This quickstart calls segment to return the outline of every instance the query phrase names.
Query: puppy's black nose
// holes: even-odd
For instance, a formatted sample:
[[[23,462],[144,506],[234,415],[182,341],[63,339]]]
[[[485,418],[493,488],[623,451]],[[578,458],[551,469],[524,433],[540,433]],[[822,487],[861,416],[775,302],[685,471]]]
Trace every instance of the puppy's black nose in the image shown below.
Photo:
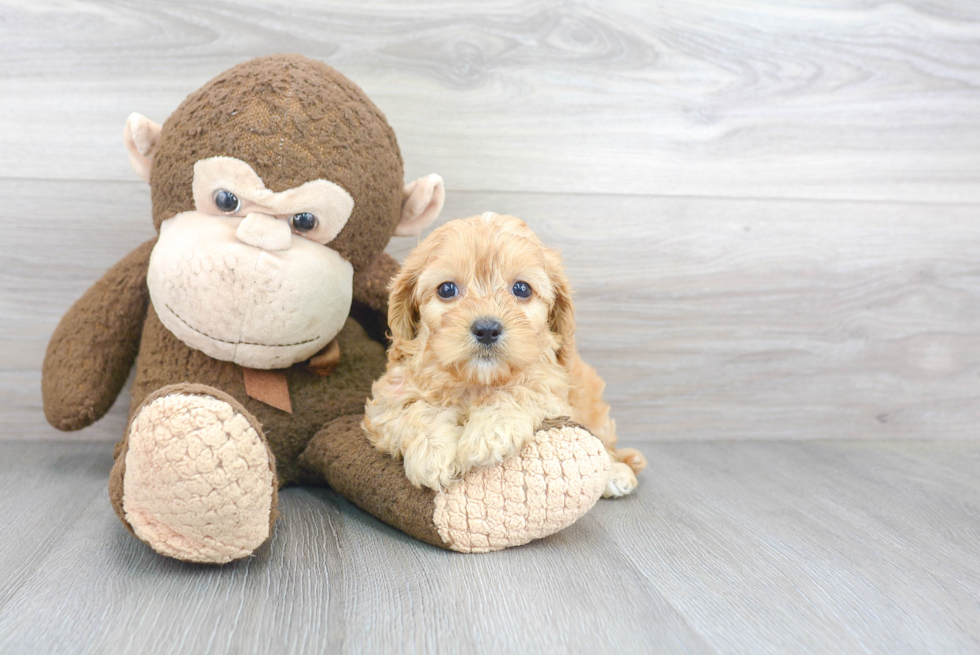
[[[485,345],[491,345],[498,340],[503,330],[501,323],[493,319],[479,319],[471,325],[471,331],[479,342]]]

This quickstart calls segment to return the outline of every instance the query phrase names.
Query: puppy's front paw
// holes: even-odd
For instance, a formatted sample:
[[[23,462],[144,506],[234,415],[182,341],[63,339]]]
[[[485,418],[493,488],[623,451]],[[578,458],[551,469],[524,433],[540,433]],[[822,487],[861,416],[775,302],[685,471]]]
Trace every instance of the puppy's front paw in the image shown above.
[[[615,450],[617,460],[629,466],[634,473],[638,473],[644,469],[647,465],[646,457],[637,450],[629,448],[620,448]]]
[[[534,437],[534,429],[530,419],[525,417],[508,417],[492,412],[472,413],[463,431],[457,450],[457,462],[463,474],[471,468],[487,466],[500,463],[512,456],[518,454],[524,445]]]
[[[455,440],[435,439],[422,436],[406,449],[403,458],[403,462],[406,475],[411,483],[417,487],[423,486],[438,491],[442,488],[447,487],[459,476],[461,472],[456,460]]]
[[[609,477],[606,486],[602,494],[602,498],[610,498],[621,497],[629,494],[637,487],[638,483],[637,479],[633,470],[629,465],[621,462],[611,462]]]

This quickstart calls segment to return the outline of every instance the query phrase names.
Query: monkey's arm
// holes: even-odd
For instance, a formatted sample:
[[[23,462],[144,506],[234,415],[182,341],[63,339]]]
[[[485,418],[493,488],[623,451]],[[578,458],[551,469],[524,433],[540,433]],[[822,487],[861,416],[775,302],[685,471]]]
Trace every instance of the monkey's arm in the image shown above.
[[[351,314],[365,329],[372,338],[386,345],[385,332],[387,328],[388,300],[388,282],[399,272],[400,264],[386,253],[382,252],[367,268],[362,271],[355,273],[353,281],[353,298]]]
[[[136,357],[149,299],[146,278],[150,254],[155,238],[138,247],[114,266],[73,305],[61,320],[48,345],[42,372],[42,392],[45,415],[51,425],[62,431],[77,430],[92,424],[107,412],[123,387]]]
[[[439,491],[414,487],[405,476],[403,463],[372,447],[361,425],[361,414],[339,417],[322,428],[307,446],[299,461],[310,475],[310,482],[325,481],[340,495],[386,523],[432,545],[462,552],[485,552],[518,545],[553,534],[574,522],[588,511],[600,497],[609,476],[610,461],[601,441],[566,417],[544,421],[529,444],[516,456],[501,464],[472,470],[462,479]]]

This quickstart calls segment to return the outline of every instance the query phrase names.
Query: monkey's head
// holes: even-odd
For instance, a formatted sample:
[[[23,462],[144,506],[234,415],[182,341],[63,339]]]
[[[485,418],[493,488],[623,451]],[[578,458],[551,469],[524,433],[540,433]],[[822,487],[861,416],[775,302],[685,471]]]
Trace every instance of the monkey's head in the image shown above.
[[[381,112],[355,84],[325,64],[295,54],[256,58],[226,71],[189,96],[161,127],[137,113],[128,118],[124,138],[134,170],[151,185],[154,224],[160,236],[152,252],[147,280],[152,304],[162,323],[184,343],[213,357],[253,368],[282,368],[311,357],[337,336],[351,309],[353,272],[369,265],[393,235],[416,235],[438,215],[445,197],[441,177],[432,174],[404,186],[402,160],[394,134]]]

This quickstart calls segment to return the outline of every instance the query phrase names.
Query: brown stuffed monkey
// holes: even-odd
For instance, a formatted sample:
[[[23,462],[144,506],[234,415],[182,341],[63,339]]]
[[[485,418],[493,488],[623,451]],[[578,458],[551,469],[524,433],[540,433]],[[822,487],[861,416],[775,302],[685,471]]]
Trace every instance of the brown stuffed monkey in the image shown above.
[[[294,54],[257,58],[226,71],[189,96],[161,127],[136,113],[127,120],[124,137],[133,168],[151,185],[154,224],[159,234],[114,265],[65,315],[51,338],[44,364],[42,387],[46,417],[58,430],[78,430],[101,418],[115,401],[135,361],[129,428],[117,447],[109,485],[112,504],[126,528],[161,554],[190,562],[223,563],[247,556],[268,539],[277,516],[277,490],[288,483],[326,484],[385,522],[433,545],[463,551],[487,551],[527,542],[564,528],[590,508],[601,493],[609,465],[596,437],[564,420],[544,425],[519,458],[471,474],[440,493],[411,486],[399,463],[371,448],[359,425],[372,382],[384,372],[388,282],[399,265],[382,251],[392,235],[416,235],[438,215],[445,197],[441,178],[434,174],[404,185],[401,155],[392,128],[360,88],[327,65]]]

